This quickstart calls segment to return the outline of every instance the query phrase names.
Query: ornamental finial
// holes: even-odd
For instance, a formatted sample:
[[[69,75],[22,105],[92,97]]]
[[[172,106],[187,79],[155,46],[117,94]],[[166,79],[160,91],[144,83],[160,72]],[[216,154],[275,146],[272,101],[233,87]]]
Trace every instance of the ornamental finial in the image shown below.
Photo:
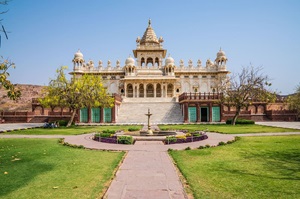
[[[151,25],[151,19],[149,17],[148,24],[150,27]]]

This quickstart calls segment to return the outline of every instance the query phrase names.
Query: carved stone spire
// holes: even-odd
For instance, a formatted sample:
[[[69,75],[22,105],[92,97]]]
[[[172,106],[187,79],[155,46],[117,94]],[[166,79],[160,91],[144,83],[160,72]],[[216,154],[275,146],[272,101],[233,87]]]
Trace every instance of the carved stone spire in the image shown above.
[[[149,18],[148,25],[148,26],[140,42],[141,45],[143,45],[147,43],[155,43],[159,44],[159,42],[154,31],[151,26],[151,21]]]

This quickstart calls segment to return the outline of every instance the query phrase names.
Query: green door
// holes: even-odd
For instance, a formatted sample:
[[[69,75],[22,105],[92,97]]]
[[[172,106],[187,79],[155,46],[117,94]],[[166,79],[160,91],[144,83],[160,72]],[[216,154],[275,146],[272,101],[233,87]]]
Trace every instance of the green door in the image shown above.
[[[188,110],[189,122],[196,122],[197,121],[196,108],[197,107],[188,107]]]
[[[212,122],[220,122],[220,107],[212,107]]]
[[[89,122],[88,121],[88,108],[83,108],[81,109],[80,110],[80,122],[85,123]]]
[[[100,108],[92,108],[91,111],[91,119],[92,123],[99,123],[100,121]]]
[[[104,121],[102,122],[106,123],[110,123],[111,121],[111,108],[104,108]]]

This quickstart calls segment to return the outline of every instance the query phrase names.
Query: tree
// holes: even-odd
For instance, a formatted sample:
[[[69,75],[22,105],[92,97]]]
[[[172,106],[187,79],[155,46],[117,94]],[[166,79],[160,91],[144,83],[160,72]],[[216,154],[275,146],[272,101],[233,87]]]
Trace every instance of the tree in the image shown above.
[[[15,64],[12,62],[8,60],[4,60],[3,57],[0,57],[0,90],[2,87],[7,90],[7,95],[10,99],[15,100],[16,100],[21,97],[21,92],[15,88],[15,87],[8,78],[11,75],[8,73],[8,69],[11,68],[15,68]],[[7,5],[8,1],[6,0],[2,1],[0,1],[0,5]],[[0,30],[1,32],[5,33],[7,39],[7,34],[2,24],[2,30]],[[3,14],[7,12],[8,11],[2,11],[0,14]],[[3,20],[1,19],[0,19],[1,22]],[[0,35],[0,39],[1,41],[1,37]]]
[[[70,80],[67,79],[64,71],[67,67],[62,67],[59,69],[57,69],[57,77],[49,82],[49,86],[45,90],[45,97],[39,100],[41,104],[46,107],[53,107],[58,106],[68,108],[71,110],[72,114],[67,126],[68,127],[71,125],[74,119],[76,112],[82,108],[87,107],[112,107],[113,105],[114,99],[108,95],[106,89],[102,83],[101,77],[96,75],[90,75],[86,74],[78,77],[75,76]]]
[[[222,80],[218,89],[218,90],[224,94],[221,100],[221,103],[224,103],[232,107],[235,107],[235,114],[232,121],[232,125],[235,125],[237,119],[242,109],[247,107],[251,105],[255,101],[262,102],[266,102],[266,103],[274,101],[276,97],[275,93],[272,92],[267,89],[272,84],[268,82],[269,78],[261,73],[262,68],[255,68],[251,66],[248,67],[243,67],[241,73]]]
[[[300,112],[300,83],[296,88],[296,92],[288,97],[287,101],[289,106],[289,109],[292,110],[296,110],[299,118]]]
[[[10,75],[8,71],[9,68],[15,68],[15,64],[10,61],[6,60],[2,60],[4,59],[1,56],[0,63],[0,88],[2,88],[2,87],[7,90],[7,95],[10,99],[15,100],[16,100],[21,97],[21,93],[19,89],[18,91],[8,78]]]

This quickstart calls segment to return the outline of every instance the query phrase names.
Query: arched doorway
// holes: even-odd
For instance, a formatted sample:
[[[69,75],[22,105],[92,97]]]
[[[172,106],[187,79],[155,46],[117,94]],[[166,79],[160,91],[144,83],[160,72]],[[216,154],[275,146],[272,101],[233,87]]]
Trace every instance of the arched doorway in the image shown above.
[[[162,84],[157,84],[156,89],[156,97],[161,97],[162,95],[161,90],[162,92],[161,85]]]
[[[127,87],[127,97],[132,98],[133,96],[133,88],[132,84],[128,84]]]
[[[146,88],[146,96],[149,97],[154,97],[154,88],[152,84],[148,84]]]
[[[141,84],[139,86],[139,97],[142,98],[144,97],[144,86],[145,85]]]
[[[174,86],[172,84],[168,84],[167,89],[167,97],[173,97],[173,92]]]

